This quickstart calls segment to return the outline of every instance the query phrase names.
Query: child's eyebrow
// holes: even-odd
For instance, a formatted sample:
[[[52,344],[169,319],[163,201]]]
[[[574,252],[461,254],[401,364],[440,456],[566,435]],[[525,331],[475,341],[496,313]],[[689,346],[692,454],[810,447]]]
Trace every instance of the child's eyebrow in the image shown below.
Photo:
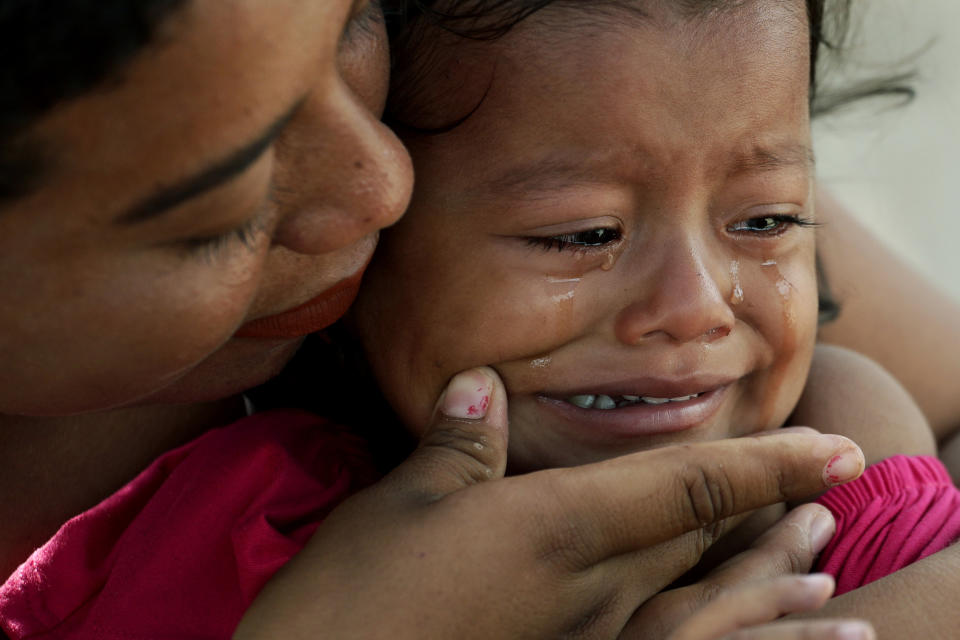
[[[609,182],[616,176],[610,171],[611,158],[596,157],[568,151],[547,156],[543,160],[522,162],[494,175],[478,184],[477,190],[489,193],[520,192],[527,195],[581,185]],[[815,162],[813,150],[808,144],[796,142],[769,145],[755,144],[741,153],[733,155],[726,169],[726,177],[732,177],[740,174],[795,169],[812,172]],[[653,156],[638,149],[633,155],[640,166],[654,166]]]
[[[779,170],[786,168],[800,168],[811,172],[815,164],[815,159],[813,151],[809,145],[800,143],[789,143],[772,146],[754,146],[747,152],[736,156],[727,175],[732,176],[744,173]]]
[[[523,163],[513,166],[484,181],[478,186],[480,191],[509,192],[520,191],[524,192],[551,191],[559,188],[609,180],[609,173],[601,170],[603,163],[587,157],[586,154],[563,153],[553,155],[538,161]]]

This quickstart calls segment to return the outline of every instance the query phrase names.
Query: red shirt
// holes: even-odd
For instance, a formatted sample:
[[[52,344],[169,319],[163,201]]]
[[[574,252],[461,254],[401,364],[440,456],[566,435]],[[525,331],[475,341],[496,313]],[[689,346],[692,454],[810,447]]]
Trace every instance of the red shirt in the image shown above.
[[[94,508],[68,521],[50,541],[36,551],[0,588],[0,626],[10,638],[115,640],[190,638],[229,638],[247,607],[273,573],[299,551],[325,516],[349,495],[373,482],[378,477],[361,439],[319,417],[297,410],[263,412],[207,434],[162,456],[126,486]]]
[[[818,569],[836,577],[836,596],[883,577],[944,548],[960,537],[960,494],[941,462],[933,457],[919,456],[915,457],[895,456],[870,467],[856,481],[833,488],[817,501],[828,507],[836,518],[837,532],[820,557]]]

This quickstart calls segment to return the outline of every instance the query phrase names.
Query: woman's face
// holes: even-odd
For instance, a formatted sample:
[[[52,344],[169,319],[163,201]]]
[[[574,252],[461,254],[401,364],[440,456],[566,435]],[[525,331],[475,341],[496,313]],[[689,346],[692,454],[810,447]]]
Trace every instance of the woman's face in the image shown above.
[[[416,102],[411,113],[428,114],[432,128],[467,118],[447,132],[408,135],[419,180],[408,215],[386,235],[357,304],[356,320],[375,374],[391,402],[408,425],[426,424],[435,399],[451,375],[470,366],[490,364],[504,377],[509,397],[511,467],[518,470],[583,463],[663,444],[737,436],[781,425],[804,386],[815,336],[817,311],[813,232],[797,222],[811,220],[811,159],[807,100],[808,44],[804,4],[760,1],[689,23],[668,14],[592,18],[559,5],[535,16],[497,43],[465,44],[453,50],[445,66],[442,50],[424,55],[438,71],[424,76],[423,109]]]
[[[398,219],[407,203],[413,175],[404,149],[378,119],[385,99],[388,65],[384,29],[376,9],[363,0],[276,0],[193,0],[161,26],[155,40],[106,85],[64,104],[39,121],[31,132],[50,160],[38,190],[0,212],[0,412],[53,416],[143,402],[190,402],[227,396],[266,380],[284,365],[305,335],[331,323],[344,312],[376,244],[378,230]]]

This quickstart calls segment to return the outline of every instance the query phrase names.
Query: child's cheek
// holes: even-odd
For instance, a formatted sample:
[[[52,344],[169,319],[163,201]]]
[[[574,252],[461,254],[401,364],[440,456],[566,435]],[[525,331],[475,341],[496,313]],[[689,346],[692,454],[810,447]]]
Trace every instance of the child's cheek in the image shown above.
[[[744,421],[753,425],[753,430],[767,429],[779,426],[788,417],[801,393],[808,373],[816,336],[817,318],[817,283],[811,254],[810,259],[779,260],[764,260],[752,265],[745,265],[741,277],[743,297],[736,310],[739,319],[750,326],[759,336],[768,355],[767,366],[758,372],[751,394],[753,407],[750,419]]]
[[[590,283],[584,278],[557,277],[505,267],[501,270],[494,269],[474,279],[468,294],[449,298],[445,316],[458,318],[450,327],[458,327],[433,344],[436,359],[443,363],[444,371],[453,372],[476,365],[489,365],[526,359],[533,359],[566,343],[581,332],[586,321],[584,311],[592,300]]]
[[[580,279],[560,279],[494,267],[470,279],[437,283],[437,287],[447,287],[447,294],[434,299],[443,301],[429,309],[421,308],[419,327],[408,325],[404,328],[417,337],[406,348],[420,391],[419,407],[407,406],[404,412],[407,423],[416,431],[416,425],[429,417],[427,411],[453,374],[475,366],[489,365],[495,368],[504,363],[520,361],[535,361],[565,344],[582,332],[585,323],[584,310],[589,308],[588,286]],[[402,372],[396,369],[393,377],[398,383]],[[427,293],[440,294],[442,289],[436,288]]]

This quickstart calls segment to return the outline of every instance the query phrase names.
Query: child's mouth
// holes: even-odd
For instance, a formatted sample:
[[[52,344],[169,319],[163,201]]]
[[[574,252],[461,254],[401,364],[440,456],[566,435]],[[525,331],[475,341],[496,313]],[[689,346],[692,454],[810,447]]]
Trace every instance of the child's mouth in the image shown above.
[[[697,393],[689,395],[669,398],[628,395],[611,396],[600,394],[584,394],[567,397],[565,401],[583,409],[609,410],[642,404],[649,405],[661,405],[669,403],[677,403],[686,402],[697,398],[702,394]]]
[[[625,381],[608,383],[605,392],[584,393],[590,388],[570,389],[563,393],[535,395],[539,410],[548,412],[550,422],[554,428],[581,442],[589,441],[605,445],[622,440],[683,431],[706,423],[723,406],[730,395],[738,378],[726,376],[670,383],[659,380]],[[632,389],[644,389],[649,395],[631,394]]]

